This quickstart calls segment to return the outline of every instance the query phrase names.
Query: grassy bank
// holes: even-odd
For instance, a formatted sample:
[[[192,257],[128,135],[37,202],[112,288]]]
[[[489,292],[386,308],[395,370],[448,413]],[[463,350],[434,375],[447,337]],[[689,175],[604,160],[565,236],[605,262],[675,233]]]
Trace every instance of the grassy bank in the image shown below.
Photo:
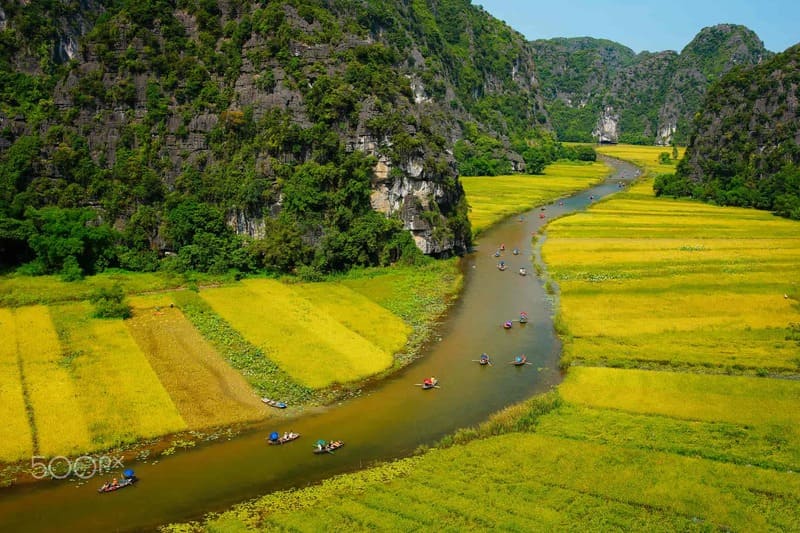
[[[487,177],[465,177],[461,178],[470,206],[470,219],[474,234],[478,235],[492,225],[512,215],[527,211],[539,205],[546,204],[577,191],[582,190],[602,181],[612,170],[601,162],[592,163],[561,161],[548,166],[543,175],[518,175]]]
[[[649,181],[591,207],[588,211],[551,222],[543,250],[549,271],[561,289],[559,326],[564,334],[567,377],[557,390],[505,410],[478,428],[465,429],[444,440],[438,450],[354,474],[339,476],[314,487],[269,495],[197,524],[180,524],[171,530],[239,531],[263,528],[298,530],[350,529],[411,530],[424,527],[463,530],[795,531],[800,520],[800,380],[800,355],[799,224],[758,212],[655,198]]]

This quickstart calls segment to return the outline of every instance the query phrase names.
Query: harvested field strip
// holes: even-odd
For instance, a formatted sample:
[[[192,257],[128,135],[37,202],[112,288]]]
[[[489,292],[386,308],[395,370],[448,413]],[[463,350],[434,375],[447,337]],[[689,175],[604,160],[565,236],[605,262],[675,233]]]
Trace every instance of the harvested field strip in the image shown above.
[[[17,349],[16,320],[12,310],[0,308],[0,331],[2,331],[2,341],[0,341],[0,421],[0,462],[11,462],[31,457],[33,453],[33,443],[29,417],[27,412],[23,390],[23,381],[21,375]]]
[[[390,367],[393,361],[392,355],[382,350],[361,336],[347,328],[330,315],[321,312],[315,305],[301,297],[289,286],[270,280],[246,280],[239,286],[202,291],[201,295],[218,313],[252,343],[266,352],[269,357],[294,378],[309,387],[322,388],[337,382],[344,383],[377,373]],[[244,310],[241,302],[249,302]]]
[[[122,320],[103,320],[90,318],[91,306],[85,302],[54,307],[57,324],[71,357],[70,370],[80,388],[77,397],[91,432],[92,448],[100,449],[185,429],[186,425],[146,358],[134,341]]]
[[[538,205],[544,204],[599,183],[612,171],[602,162],[588,163],[563,162],[555,163],[547,167],[543,175],[520,175],[485,177],[462,177],[461,181],[471,208],[469,217],[476,235],[493,224],[511,215],[526,211]]]
[[[385,352],[393,354],[401,350],[405,345],[411,330],[400,318],[363,295],[338,282],[297,284],[292,287],[296,293],[313,304],[315,308],[335,318],[345,326],[379,347]]]
[[[177,308],[166,306],[162,308],[150,306],[147,298],[134,298],[131,303],[135,306],[134,317],[126,322],[128,329],[174,403],[181,417],[191,429],[263,418],[265,411],[261,402],[243,376],[224,361]]]
[[[68,363],[62,355],[62,349],[47,307],[42,306],[21,307],[15,311],[18,351],[22,361],[25,388],[32,408],[38,447],[37,454],[48,456],[77,454],[91,448],[92,441],[83,406],[78,398],[80,393],[68,369]]]
[[[749,377],[649,371],[645,370],[580,367],[573,367],[559,389],[563,398],[567,401],[586,406],[617,409],[633,413],[656,414],[691,420],[759,425],[769,424],[789,428],[800,426],[800,385],[799,381]]]
[[[227,322],[204,300],[195,291],[178,291],[170,295],[176,304],[204,339],[208,340],[216,351],[222,355],[227,362],[241,374],[260,395],[295,403],[306,401],[312,397],[312,390],[301,385],[265,355],[264,351],[250,342]]]
[[[665,416],[634,414],[622,411],[567,404],[562,406],[558,410],[540,418],[536,427],[536,434],[586,441],[620,447],[630,447],[667,452],[745,465],[753,464],[760,467],[781,470],[800,471],[800,434],[796,428],[791,428],[789,433],[781,435],[780,427],[769,423],[757,425],[683,420]]]

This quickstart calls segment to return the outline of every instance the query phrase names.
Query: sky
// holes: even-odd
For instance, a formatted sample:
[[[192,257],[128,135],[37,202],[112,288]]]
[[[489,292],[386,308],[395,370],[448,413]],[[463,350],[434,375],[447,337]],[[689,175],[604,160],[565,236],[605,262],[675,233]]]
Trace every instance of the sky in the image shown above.
[[[587,36],[612,40],[629,47],[636,52],[673,50],[681,51],[703,27],[724,23],[740,24],[748,27],[759,36],[768,50],[779,52],[800,41],[800,0],[553,0],[472,0],[473,5],[479,5],[495,17],[502,20],[530,40],[558,37],[576,37]]]

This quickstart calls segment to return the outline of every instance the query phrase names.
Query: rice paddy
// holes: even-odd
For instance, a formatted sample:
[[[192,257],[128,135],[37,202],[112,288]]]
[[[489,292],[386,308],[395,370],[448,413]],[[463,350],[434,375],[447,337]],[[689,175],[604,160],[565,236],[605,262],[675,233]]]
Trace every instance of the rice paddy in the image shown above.
[[[263,418],[264,414],[263,405],[243,376],[228,365],[177,308],[172,307],[161,297],[140,297],[133,300],[135,310],[133,318],[127,322],[128,330],[151,366],[159,381],[169,395],[181,417],[189,428],[201,428]]]
[[[394,364],[393,354],[381,348],[346,325],[358,321],[362,314],[341,318],[348,315],[348,309],[336,308],[341,314],[335,315],[328,313],[323,305],[307,300],[290,286],[271,280],[246,280],[237,286],[201,291],[201,295],[213,309],[254,345],[260,348],[291,377],[312,388],[320,388],[356,380],[385,370]],[[401,320],[394,320],[376,327],[389,332],[390,337],[402,335],[408,328]],[[241,302],[250,302],[247,313],[241,312]],[[364,305],[372,303],[362,299]],[[342,286],[341,291],[349,290]]]
[[[74,454],[91,447],[92,439],[83,408],[78,399],[79,391],[62,360],[61,346],[47,307],[41,306],[32,306],[15,309],[17,345],[18,354],[22,362],[22,372],[26,394],[30,401],[38,454],[48,456]]]
[[[0,328],[3,332],[3,338],[0,344],[0,421],[0,461],[12,462],[30,457],[33,451],[32,435],[26,408],[17,347],[16,320],[13,311],[0,308]]]
[[[478,428],[464,429],[422,455],[323,482],[320,486],[266,496],[191,527],[215,531],[263,528],[295,530],[444,528],[451,530],[796,531],[800,520],[800,382],[796,378],[800,372],[800,225],[763,212],[654,198],[650,179],[593,206],[588,210],[550,223],[543,251],[549,274],[560,286],[558,327],[564,336],[566,379],[555,391],[505,410]],[[649,171],[658,171],[657,156],[664,148],[610,147],[633,161],[648,161]]]
[[[159,276],[112,273],[69,285],[51,277],[34,278],[12,277],[0,278],[0,303],[17,307],[0,307],[0,328],[4,337],[0,352],[0,462],[24,461],[33,454],[73,456],[184,430],[234,424],[271,416],[258,397],[267,394],[298,404],[325,400],[328,386],[358,380],[391,368],[397,361],[409,361],[436,318],[446,309],[448,298],[459,290],[461,277],[454,259],[412,267],[361,270],[334,282],[288,285],[269,280],[251,280],[218,289],[202,289],[203,298],[229,306],[226,323],[195,291],[168,291],[130,297],[135,317],[124,321],[91,318],[92,306],[83,299],[95,288],[120,281],[128,292],[143,293],[149,287],[174,287],[180,280]],[[19,307],[29,301],[51,304]],[[296,373],[291,376],[277,367],[276,363]],[[255,340],[251,344],[242,336],[245,332]],[[243,307],[241,297],[255,305]],[[304,386],[307,381],[319,394]]]
[[[665,152],[672,155],[672,146],[645,146],[637,145],[617,144],[615,145],[599,145],[593,146],[598,154],[605,155],[628,161],[644,169],[649,175],[654,176],[660,174],[671,174],[675,172],[676,164],[676,160],[672,160],[670,164],[664,164],[659,161],[660,154]],[[682,158],[685,151],[685,147],[678,147],[678,161]]]
[[[589,211],[556,221],[548,227],[549,242],[543,246],[543,256],[562,291],[561,319],[563,327],[574,336],[566,351],[565,361],[576,360],[601,362],[630,360],[729,368],[767,369],[773,371],[796,371],[799,367],[797,343],[785,337],[789,323],[800,322],[800,310],[789,294],[797,294],[800,277],[800,230],[797,223],[754,210],[716,207],[692,202],[653,198],[650,181],[645,181],[618,197],[599,204]]]
[[[588,163],[561,161],[548,166],[543,175],[518,175],[487,177],[460,177],[471,208],[469,217],[476,235],[506,217],[526,211],[538,205],[544,204],[599,183],[610,173],[610,168],[602,162]]]

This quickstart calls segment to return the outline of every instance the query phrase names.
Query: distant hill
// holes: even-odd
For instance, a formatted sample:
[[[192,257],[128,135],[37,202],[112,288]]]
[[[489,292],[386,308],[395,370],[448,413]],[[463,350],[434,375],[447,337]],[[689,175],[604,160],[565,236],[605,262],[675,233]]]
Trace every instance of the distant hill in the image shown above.
[[[682,145],[688,141],[691,121],[709,84],[735,66],[756,64],[771,56],[755,33],[743,26],[723,24],[702,29],[680,53],[672,51],[635,53],[630,49],[612,41],[588,38],[561,38],[532,41],[542,91],[552,124],[560,140],[588,142],[602,137],[604,141],[667,145],[674,141]]]
[[[267,268],[286,271],[301,267],[321,272],[392,261],[415,246],[429,255],[465,251],[471,239],[466,204],[453,155],[454,144],[468,127],[471,136],[499,138],[497,150],[508,160],[508,137],[549,125],[537,87],[532,50],[522,36],[466,0],[336,0],[295,0],[260,2],[162,2],[154,0],[84,0],[68,3],[45,0],[13,0],[0,7],[0,262],[15,264],[35,258],[30,271],[60,271],[67,263],[88,272],[109,266],[151,270],[167,259],[171,268],[209,270]],[[76,236],[72,245],[56,251],[52,243]]]
[[[710,87],[694,122],[694,132],[675,177],[663,177],[656,181],[656,193],[699,197],[724,205],[750,206],[774,211],[780,215],[800,220],[800,90],[800,44],[754,67],[736,67]]]

